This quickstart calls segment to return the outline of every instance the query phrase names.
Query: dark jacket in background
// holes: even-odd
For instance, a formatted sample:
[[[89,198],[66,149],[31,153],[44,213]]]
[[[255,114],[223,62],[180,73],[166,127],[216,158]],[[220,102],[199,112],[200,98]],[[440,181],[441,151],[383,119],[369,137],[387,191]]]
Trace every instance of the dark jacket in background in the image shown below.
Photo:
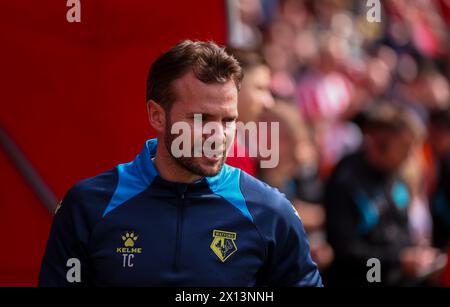
[[[369,284],[366,277],[368,269],[367,260],[371,258],[379,258],[381,265],[381,284],[388,285],[398,285],[404,283],[399,261],[399,254],[402,249],[410,245],[410,236],[408,226],[407,208],[410,201],[410,193],[405,183],[398,177],[384,175],[372,167],[365,159],[363,153],[359,152],[346,157],[338,164],[327,185],[325,195],[325,203],[327,218],[327,235],[330,243],[335,251],[335,260],[325,275],[325,284],[330,286],[349,285],[356,285],[363,286]]]
[[[433,245],[436,247],[446,251],[450,238],[450,155],[446,160],[442,161],[439,165],[438,181],[436,189],[431,199],[431,211],[433,219]]]

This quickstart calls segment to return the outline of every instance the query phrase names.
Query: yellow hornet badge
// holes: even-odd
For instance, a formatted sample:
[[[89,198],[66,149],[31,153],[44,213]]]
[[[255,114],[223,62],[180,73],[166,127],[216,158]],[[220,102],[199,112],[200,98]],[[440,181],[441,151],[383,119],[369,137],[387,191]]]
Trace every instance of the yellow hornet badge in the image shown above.
[[[224,263],[231,255],[237,251],[237,248],[235,242],[237,235],[236,233],[219,230],[213,230],[213,240],[210,247],[217,256]]]

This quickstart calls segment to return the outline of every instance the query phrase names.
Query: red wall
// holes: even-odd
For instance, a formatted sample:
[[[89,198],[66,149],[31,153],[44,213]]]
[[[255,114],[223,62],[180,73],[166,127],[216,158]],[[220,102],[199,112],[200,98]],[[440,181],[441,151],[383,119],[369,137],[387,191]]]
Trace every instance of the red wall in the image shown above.
[[[225,37],[225,8],[222,0],[165,1],[133,0],[81,0],[81,24],[71,24],[66,21],[66,0],[19,0],[15,1],[3,1],[0,11],[0,56],[1,62],[0,123],[25,154],[59,199],[79,179],[94,175],[119,163],[131,160],[140,150],[145,140],[152,135],[146,118],[145,97],[145,84],[148,67],[157,55],[181,39],[211,39],[223,44]],[[0,148],[0,233],[3,239],[0,250],[0,285],[35,285],[43,252],[51,221],[51,217]]]

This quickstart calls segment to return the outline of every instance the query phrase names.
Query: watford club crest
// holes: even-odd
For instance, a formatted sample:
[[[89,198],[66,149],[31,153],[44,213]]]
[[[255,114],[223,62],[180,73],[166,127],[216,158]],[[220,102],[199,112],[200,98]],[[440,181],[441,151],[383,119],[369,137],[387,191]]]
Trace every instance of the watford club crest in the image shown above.
[[[219,230],[213,230],[213,240],[210,247],[217,256],[224,263],[231,255],[237,251],[237,248],[235,242],[237,235],[236,233]]]

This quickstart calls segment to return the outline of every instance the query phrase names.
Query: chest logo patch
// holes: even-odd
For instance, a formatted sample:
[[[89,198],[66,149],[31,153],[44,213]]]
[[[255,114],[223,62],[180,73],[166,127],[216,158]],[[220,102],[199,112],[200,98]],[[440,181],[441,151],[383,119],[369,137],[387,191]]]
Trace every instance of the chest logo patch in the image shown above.
[[[125,232],[121,237],[123,246],[119,247],[116,248],[116,253],[121,254],[122,256],[122,266],[125,268],[130,268],[134,267],[135,263],[134,264],[135,256],[135,255],[143,253],[142,252],[142,248],[136,246],[136,240],[137,242],[139,236],[137,235],[133,232]]]
[[[127,232],[121,236],[122,242],[123,242],[123,246],[119,247],[116,248],[116,252],[122,254],[138,254],[142,253],[142,248],[136,246],[136,240],[137,242],[139,236],[137,235],[133,232]]]
[[[123,237],[122,235],[122,239],[124,242],[124,246],[127,247],[134,247],[135,242],[138,238],[139,237],[134,234],[135,233],[131,233],[131,234],[127,232]]]
[[[213,240],[210,246],[212,250],[221,261],[224,262],[233,254],[237,251],[237,247],[235,241],[237,237],[236,233],[219,230],[213,230]]]

